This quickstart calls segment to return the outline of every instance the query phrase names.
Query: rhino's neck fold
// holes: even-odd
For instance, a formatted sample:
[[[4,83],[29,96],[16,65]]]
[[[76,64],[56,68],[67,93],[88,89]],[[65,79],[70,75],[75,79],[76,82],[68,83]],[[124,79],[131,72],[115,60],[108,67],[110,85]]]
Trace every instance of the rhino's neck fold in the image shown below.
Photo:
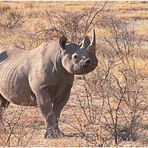
[[[74,77],[74,75],[70,73],[63,67],[62,62],[62,57],[65,55],[61,52],[60,48],[61,47],[59,47],[56,54],[54,55],[56,55],[54,59],[53,60],[54,66],[54,70],[62,75],[62,74],[66,76],[64,77],[68,76],[69,78],[69,76]]]
[[[70,77],[74,77],[74,75],[69,73],[63,66],[61,60],[62,62],[62,57],[64,56],[60,48],[60,46],[58,42],[57,40],[57,42],[47,43],[49,42],[42,44],[37,50],[39,51],[35,51],[35,53],[38,52],[39,60],[43,61],[40,63],[43,63],[43,65],[47,65],[52,68],[52,72],[55,73],[57,73],[58,76]]]

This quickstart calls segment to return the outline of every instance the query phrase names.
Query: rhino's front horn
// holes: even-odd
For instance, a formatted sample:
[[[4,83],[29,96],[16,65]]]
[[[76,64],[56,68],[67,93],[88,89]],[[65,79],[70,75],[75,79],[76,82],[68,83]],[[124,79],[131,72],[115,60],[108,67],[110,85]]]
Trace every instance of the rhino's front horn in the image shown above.
[[[91,43],[90,40],[88,36],[86,36],[82,42],[80,44],[80,48],[87,48],[90,44]]]
[[[95,29],[93,29],[92,34],[92,40],[89,46],[88,45],[88,50],[93,51],[95,52],[96,50],[96,40]]]

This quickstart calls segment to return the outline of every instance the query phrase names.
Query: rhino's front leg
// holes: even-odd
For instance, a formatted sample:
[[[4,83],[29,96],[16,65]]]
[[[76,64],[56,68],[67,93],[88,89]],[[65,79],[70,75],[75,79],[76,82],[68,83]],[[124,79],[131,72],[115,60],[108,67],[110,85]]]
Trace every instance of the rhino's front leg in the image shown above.
[[[53,106],[53,110],[56,116],[56,120],[57,124],[56,125],[56,129],[61,133],[59,134],[64,135],[63,132],[61,132],[59,128],[59,124],[58,124],[62,109],[63,109],[69,99],[71,90],[72,84],[71,85],[67,85],[67,86],[64,90],[62,94],[54,101]]]
[[[54,112],[53,111],[52,103],[51,100],[51,96],[50,96],[48,87],[41,87],[43,88],[38,88],[40,89],[36,92],[37,102],[38,106],[41,111],[41,112],[45,119],[47,127],[47,130],[45,134],[45,138],[58,138],[59,134],[58,130],[56,129],[57,125],[57,121],[55,120],[57,120]]]

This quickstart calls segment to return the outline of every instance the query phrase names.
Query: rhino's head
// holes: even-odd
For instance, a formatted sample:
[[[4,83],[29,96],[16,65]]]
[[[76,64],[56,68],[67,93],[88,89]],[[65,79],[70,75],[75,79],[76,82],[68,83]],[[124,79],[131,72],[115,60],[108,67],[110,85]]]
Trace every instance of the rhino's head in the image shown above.
[[[92,38],[92,42],[87,35],[80,45],[73,43],[69,43],[67,42],[67,38],[64,36],[61,37],[59,41],[62,53],[62,64],[63,66],[69,73],[74,74],[80,75],[82,74],[86,74],[92,71],[96,68],[98,61],[96,55],[96,42],[95,31],[93,29]]]

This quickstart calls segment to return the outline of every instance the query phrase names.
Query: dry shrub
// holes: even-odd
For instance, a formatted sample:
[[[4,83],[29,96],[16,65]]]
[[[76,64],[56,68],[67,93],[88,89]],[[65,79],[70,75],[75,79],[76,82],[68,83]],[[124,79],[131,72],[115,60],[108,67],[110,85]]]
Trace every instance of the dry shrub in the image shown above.
[[[106,3],[98,4],[96,3],[95,5],[90,8],[87,8],[79,12],[71,12],[63,11],[62,13],[60,12],[49,11],[46,12],[48,17],[49,23],[49,27],[48,29],[46,28],[35,33],[33,37],[36,40],[45,40],[43,41],[51,40],[55,40],[53,39],[60,37],[58,36],[64,35],[70,40],[68,41],[76,42],[80,42],[84,37],[94,26],[97,22],[98,20],[95,18],[99,18],[100,13],[105,9]]]
[[[0,11],[4,11],[1,13],[0,14],[0,20],[1,18],[0,25],[0,44],[3,45],[10,45],[15,44],[16,39],[18,36],[20,29],[21,28],[24,21],[23,18],[23,16],[21,15],[16,11],[11,8],[10,5],[8,5],[4,3],[2,3],[3,5],[0,4],[1,8],[0,6]]]
[[[103,4],[97,3],[93,6],[91,8],[87,8],[78,12],[70,12],[64,11],[60,12],[50,11],[46,11],[46,15],[45,17],[48,21],[48,28],[43,25],[41,27],[42,22],[38,22],[35,27],[37,28],[30,32],[29,30],[33,30],[30,28],[27,30],[21,28],[23,27],[27,27],[23,25],[26,24],[28,20],[24,19],[26,16],[21,15],[16,11],[12,9],[8,9],[1,15],[1,19],[3,20],[0,24],[0,26],[1,40],[5,40],[5,38],[7,38],[7,42],[3,41],[4,43],[2,44],[8,44],[8,43],[16,45],[22,48],[30,49],[35,48],[41,44],[43,42],[57,39],[59,36],[64,35],[71,41],[80,42],[83,38],[93,27],[97,22],[96,18],[98,17],[99,18],[101,12],[105,9],[106,3],[101,3]],[[25,7],[30,8],[32,7],[32,3],[25,3]],[[32,12],[30,12],[30,16],[35,15],[35,11],[31,14]],[[34,17],[37,18],[38,14]]]
[[[5,30],[10,31],[13,29],[17,29],[15,28],[21,27],[22,23],[22,16],[16,12],[15,13],[12,9],[12,11],[9,9],[4,9],[6,7],[1,7],[5,10],[5,11],[6,12],[1,14],[1,19],[2,21],[0,23],[0,30],[3,31],[7,31]]]
[[[0,2],[0,14],[2,14],[6,12],[11,9],[10,5],[6,4],[7,3]]]
[[[38,115],[38,111],[34,109],[32,110],[33,109],[28,108],[33,111],[30,111],[33,113],[31,114],[28,114],[28,109],[27,107],[15,107],[15,105],[13,109],[8,109],[8,110],[4,112],[3,117],[0,121],[1,125],[0,123],[0,145],[3,146],[26,146],[30,144],[34,139],[35,135],[36,135],[45,127],[41,126],[44,125],[44,121],[43,123]],[[32,114],[33,114],[34,115],[32,118]]]

